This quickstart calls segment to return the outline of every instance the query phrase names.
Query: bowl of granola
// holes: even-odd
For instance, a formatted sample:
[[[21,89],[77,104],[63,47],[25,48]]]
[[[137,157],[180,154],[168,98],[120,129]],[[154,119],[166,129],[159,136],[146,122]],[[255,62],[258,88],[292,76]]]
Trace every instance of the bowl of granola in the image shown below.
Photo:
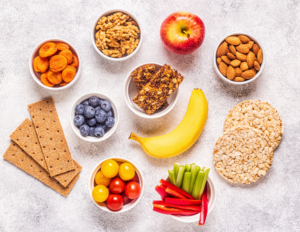
[[[118,9],[112,9],[101,14],[96,20],[93,26],[92,35],[92,42],[95,49],[98,54],[108,60],[113,61],[123,61],[128,59],[138,52],[142,42],[142,33],[141,26],[138,21],[137,18],[127,11]]]

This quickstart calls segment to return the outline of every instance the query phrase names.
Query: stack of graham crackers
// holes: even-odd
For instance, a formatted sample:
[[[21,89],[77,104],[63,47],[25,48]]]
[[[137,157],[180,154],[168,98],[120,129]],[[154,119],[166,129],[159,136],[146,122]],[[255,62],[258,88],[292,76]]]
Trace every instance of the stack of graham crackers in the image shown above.
[[[50,187],[61,194],[67,196],[75,184],[79,177],[79,173],[82,168],[72,157],[54,104],[52,97],[44,100],[28,105],[32,120],[26,119],[21,124],[10,136],[12,141],[9,147],[3,156],[7,160]]]

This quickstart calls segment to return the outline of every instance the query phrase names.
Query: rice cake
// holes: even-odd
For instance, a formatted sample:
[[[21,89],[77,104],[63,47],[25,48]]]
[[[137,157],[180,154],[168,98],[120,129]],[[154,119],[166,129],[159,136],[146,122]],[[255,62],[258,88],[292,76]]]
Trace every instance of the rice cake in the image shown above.
[[[228,131],[227,130],[237,126],[250,126],[256,129],[260,130],[269,138],[271,146],[272,146],[274,151],[279,144],[283,135],[284,130],[282,121],[277,110],[268,103],[267,102],[263,102],[259,100],[248,100],[240,103],[233,107],[226,117],[224,125],[224,131]]]
[[[235,127],[230,129],[229,129],[219,138],[214,147],[213,156],[213,160],[215,167],[220,175],[230,182],[248,184],[255,182],[260,178],[266,175],[272,164],[273,160],[273,149],[267,136],[262,131],[249,127]]]

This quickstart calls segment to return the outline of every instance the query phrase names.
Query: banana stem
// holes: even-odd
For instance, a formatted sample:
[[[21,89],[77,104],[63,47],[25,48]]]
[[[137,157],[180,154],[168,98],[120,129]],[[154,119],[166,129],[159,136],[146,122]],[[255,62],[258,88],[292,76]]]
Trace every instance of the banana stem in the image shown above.
[[[142,138],[132,132],[131,133],[128,139],[133,140],[139,143],[141,143],[141,140],[140,139]]]

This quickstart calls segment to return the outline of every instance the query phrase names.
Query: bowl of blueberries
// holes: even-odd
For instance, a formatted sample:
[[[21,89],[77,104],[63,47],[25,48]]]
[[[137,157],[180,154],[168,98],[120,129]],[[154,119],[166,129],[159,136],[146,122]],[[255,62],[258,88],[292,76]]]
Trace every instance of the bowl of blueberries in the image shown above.
[[[119,120],[119,116],[118,111],[114,103],[106,96],[102,94],[96,93],[90,93],[82,96],[76,100],[71,110],[71,126],[76,135],[82,139],[89,142],[98,142],[103,141],[110,137],[115,131],[117,127]]]

